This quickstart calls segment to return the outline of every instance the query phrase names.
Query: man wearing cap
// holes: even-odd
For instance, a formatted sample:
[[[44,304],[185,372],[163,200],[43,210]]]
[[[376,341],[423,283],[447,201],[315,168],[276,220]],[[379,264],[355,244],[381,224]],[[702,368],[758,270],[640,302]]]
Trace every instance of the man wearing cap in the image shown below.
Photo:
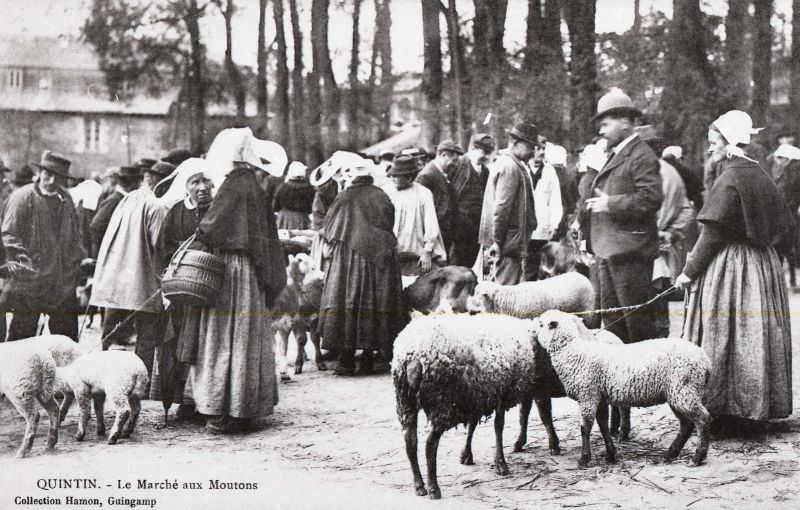
[[[445,245],[448,246],[451,240],[451,234],[450,230],[452,217],[455,209],[455,203],[452,196],[453,188],[447,176],[453,166],[457,164],[459,157],[464,153],[463,149],[451,140],[445,140],[438,145],[436,157],[426,165],[416,177],[416,181],[429,189],[433,195],[439,225]]]
[[[8,260],[28,265],[35,271],[31,274],[13,276],[7,281],[2,296],[2,311],[10,310],[14,314],[9,326],[8,339],[13,340],[35,336],[40,314],[48,314],[50,333],[66,335],[77,341],[78,319],[76,292],[81,260],[86,256],[81,245],[76,212],[71,198],[63,187],[70,176],[70,160],[46,150],[37,166],[39,171],[36,181],[16,189],[8,198],[2,223],[2,236]]]
[[[495,148],[495,141],[488,133],[477,133],[472,136],[467,153],[460,157],[457,163],[451,166],[448,176],[452,186],[452,196],[454,204],[453,216],[451,226],[451,243],[447,248],[450,264],[470,267],[474,264],[479,250],[478,235],[484,194],[489,172],[487,166],[489,159]]]
[[[592,120],[599,122],[599,134],[606,139],[610,157],[592,183],[592,197],[586,200],[586,207],[589,212],[589,237],[586,247],[597,256],[597,289],[602,309],[637,305],[647,302],[654,294],[651,282],[653,263],[659,252],[659,241],[656,219],[663,197],[658,158],[634,130],[634,120],[642,114],[633,104],[630,98],[619,89],[614,89],[599,99],[597,113]],[[627,343],[655,337],[652,310],[641,309],[620,320],[621,314],[604,314],[602,318],[605,324],[612,324],[608,329]]]
[[[93,289],[90,305],[106,308],[103,330],[103,349],[107,350],[111,344],[122,340],[128,331],[116,326],[134,313],[133,323],[137,334],[135,352],[143,361],[148,370],[148,374],[152,374],[154,347],[163,340],[165,320],[160,292],[160,269],[155,252],[157,239],[167,210],[166,206],[154,196],[153,187],[162,179],[171,174],[176,167],[164,161],[159,161],[145,170],[144,185],[129,193],[121,200],[111,216],[108,227],[100,245],[93,281]]]
[[[394,205],[394,233],[397,238],[397,247],[401,273],[406,276],[425,274],[431,270],[434,262],[442,264],[446,261],[446,255],[437,219],[433,196],[429,189],[414,180],[419,168],[412,156],[400,156],[395,159],[387,173],[392,183],[383,188]]]
[[[90,224],[90,229],[92,236],[92,249],[91,256],[96,257],[99,246],[107,229],[111,217],[119,202],[129,193],[139,188],[143,178],[143,174],[140,168],[133,166],[123,166],[108,176],[116,182],[113,191],[106,197],[101,199],[94,216]]]
[[[534,124],[523,122],[513,127],[509,132],[510,138],[508,148],[500,151],[491,169],[483,199],[482,213],[480,222],[479,241],[488,258],[495,261],[495,280],[502,285],[513,285],[523,281],[525,260],[528,256],[528,243],[536,227],[532,174],[527,162],[533,156],[535,148],[539,146],[538,129]],[[483,256],[478,262],[484,262],[481,266],[481,275],[486,265]]]

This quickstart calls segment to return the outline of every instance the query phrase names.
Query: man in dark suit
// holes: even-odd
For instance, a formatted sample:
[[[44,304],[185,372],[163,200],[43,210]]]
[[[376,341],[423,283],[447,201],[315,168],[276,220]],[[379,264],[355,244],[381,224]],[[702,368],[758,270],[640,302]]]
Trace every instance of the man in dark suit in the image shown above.
[[[611,156],[595,178],[592,186],[593,196],[585,201],[590,215],[588,248],[597,256],[597,276],[596,289],[599,293],[601,308],[612,308],[641,304],[652,298],[654,293],[651,283],[654,260],[657,256],[659,245],[656,218],[663,196],[658,157],[634,130],[634,120],[642,114],[621,90],[613,89],[598,101],[598,111],[593,120],[599,123],[599,134],[607,140]],[[649,307],[637,311],[608,328],[626,343],[641,341],[655,336],[653,311]],[[604,324],[610,324],[622,317],[623,313],[603,314]]]
[[[456,206],[453,197],[453,187],[447,176],[452,166],[458,163],[459,158],[464,152],[462,148],[451,140],[446,140],[438,144],[436,157],[426,165],[416,177],[416,181],[429,189],[433,195],[437,218],[445,247],[449,246],[452,239],[451,222]]]

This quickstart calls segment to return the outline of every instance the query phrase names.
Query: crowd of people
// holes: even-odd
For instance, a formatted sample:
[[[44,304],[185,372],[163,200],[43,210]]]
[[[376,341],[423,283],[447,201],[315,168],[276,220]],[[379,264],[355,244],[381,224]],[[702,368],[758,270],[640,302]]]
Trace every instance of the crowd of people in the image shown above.
[[[783,260],[788,260],[794,285],[795,226],[800,200],[800,151],[786,135],[768,159],[754,153],[752,121],[746,113],[734,110],[717,118],[708,130],[709,153],[704,171],[684,164],[681,147],[667,146],[627,95],[615,88],[600,99],[595,117],[599,137],[571,155],[528,121],[512,126],[503,149],[489,133],[473,133],[466,149],[451,139],[440,142],[434,155],[413,147],[373,161],[360,154],[338,152],[316,169],[288,159],[280,145],[256,139],[248,128],[222,130],[202,158],[181,150],[114,169],[92,181],[78,182],[66,157],[46,150],[39,162],[12,174],[2,192],[3,287],[0,302],[12,319],[2,337],[9,341],[37,335],[44,315],[50,332],[79,339],[79,313],[103,310],[102,349],[124,342],[135,333],[135,349],[152,375],[150,397],[179,403],[178,417],[202,416],[210,433],[223,433],[250,428],[254,420],[271,413],[279,398],[270,326],[271,306],[286,283],[285,260],[279,230],[312,231],[311,257],[325,274],[319,312],[322,347],[337,360],[337,376],[387,372],[395,337],[409,321],[402,295],[403,282],[445,265],[468,266],[479,276],[507,286],[539,278],[544,248],[550,242],[564,243],[589,262],[599,310],[653,303],[632,313],[604,312],[601,320],[626,343],[669,335],[669,291],[684,290],[689,295],[683,337],[703,347],[714,363],[709,406],[716,415],[762,420],[791,414],[791,333]],[[161,291],[161,279],[177,254],[186,248],[218,255],[224,263],[223,283],[212,305],[171,304]],[[91,281],[91,297],[80,307],[77,291]]]

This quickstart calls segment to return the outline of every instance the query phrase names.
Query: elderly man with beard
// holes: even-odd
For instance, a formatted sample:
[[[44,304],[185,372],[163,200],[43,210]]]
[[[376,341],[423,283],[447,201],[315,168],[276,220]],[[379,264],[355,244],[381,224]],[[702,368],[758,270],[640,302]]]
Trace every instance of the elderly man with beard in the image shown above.
[[[145,171],[144,182],[140,188],[127,194],[115,208],[100,246],[93,281],[93,291],[89,304],[106,308],[103,330],[103,349],[107,350],[114,342],[119,343],[128,331],[118,325],[132,314],[137,336],[135,352],[143,361],[150,375],[152,371],[155,346],[163,339],[165,322],[160,294],[160,281],[154,248],[167,208],[154,196],[153,187],[176,168],[168,162],[160,161]]]
[[[66,335],[77,341],[78,317],[76,291],[81,261],[85,254],[80,242],[77,214],[71,198],[64,188],[70,173],[71,162],[62,156],[46,150],[37,166],[39,171],[36,181],[16,189],[7,199],[2,224],[2,238],[8,260],[32,267],[33,273],[24,272],[13,276],[6,282],[2,295],[2,311],[10,310],[14,314],[9,326],[8,341],[35,336],[40,315],[48,314],[50,333]]]
[[[597,288],[602,309],[643,304],[655,295],[651,283],[654,261],[659,252],[657,216],[663,197],[658,157],[634,130],[634,120],[641,115],[628,96],[618,89],[613,89],[599,100],[597,113],[592,120],[599,123],[599,134],[607,140],[611,155],[592,183],[593,197],[586,199],[586,207],[590,213],[589,237],[586,247],[597,256]],[[605,324],[613,324],[608,329],[626,343],[630,343],[656,337],[652,309],[642,309],[616,322],[623,314],[604,314],[602,318]]]
[[[436,209],[437,218],[444,243],[444,246],[449,246],[452,238],[451,227],[452,218],[456,208],[456,204],[453,198],[453,187],[448,177],[452,167],[458,163],[459,158],[464,152],[462,148],[451,140],[445,140],[438,145],[436,157],[423,168],[416,178],[416,182],[426,187],[432,192]]]

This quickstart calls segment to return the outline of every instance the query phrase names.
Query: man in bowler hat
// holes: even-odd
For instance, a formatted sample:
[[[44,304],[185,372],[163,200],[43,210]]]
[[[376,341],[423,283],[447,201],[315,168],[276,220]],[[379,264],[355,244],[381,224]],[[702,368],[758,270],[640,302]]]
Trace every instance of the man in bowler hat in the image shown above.
[[[652,298],[654,293],[651,283],[654,261],[659,252],[659,241],[656,220],[663,196],[658,157],[635,131],[635,119],[642,114],[621,90],[614,89],[599,99],[597,114],[592,119],[599,124],[599,134],[607,140],[610,157],[594,179],[592,186],[592,197],[585,201],[590,223],[587,248],[597,256],[597,276],[596,289],[599,293],[601,308],[614,308],[641,304]],[[623,313],[604,314],[602,318],[605,324],[612,324],[608,329],[626,343],[636,342],[657,336],[652,308],[644,308],[615,323]]]
[[[509,143],[507,149],[499,151],[490,173],[484,194],[479,234],[479,241],[486,258],[496,261],[496,281],[503,285],[513,285],[523,281],[525,262],[528,256],[529,241],[536,227],[532,173],[527,161],[533,156],[535,148],[539,146],[538,128],[533,124],[524,122],[514,126],[509,132]]]
[[[3,292],[1,310],[14,312],[9,326],[8,341],[35,336],[40,315],[48,314],[50,333],[66,335],[77,341],[78,315],[76,292],[81,262],[85,255],[80,239],[77,215],[71,198],[64,188],[70,173],[71,161],[58,154],[45,150],[39,163],[34,165],[39,169],[36,180],[15,190],[9,197],[2,223],[2,237],[7,259],[31,266],[32,272],[12,276],[7,282]]]

